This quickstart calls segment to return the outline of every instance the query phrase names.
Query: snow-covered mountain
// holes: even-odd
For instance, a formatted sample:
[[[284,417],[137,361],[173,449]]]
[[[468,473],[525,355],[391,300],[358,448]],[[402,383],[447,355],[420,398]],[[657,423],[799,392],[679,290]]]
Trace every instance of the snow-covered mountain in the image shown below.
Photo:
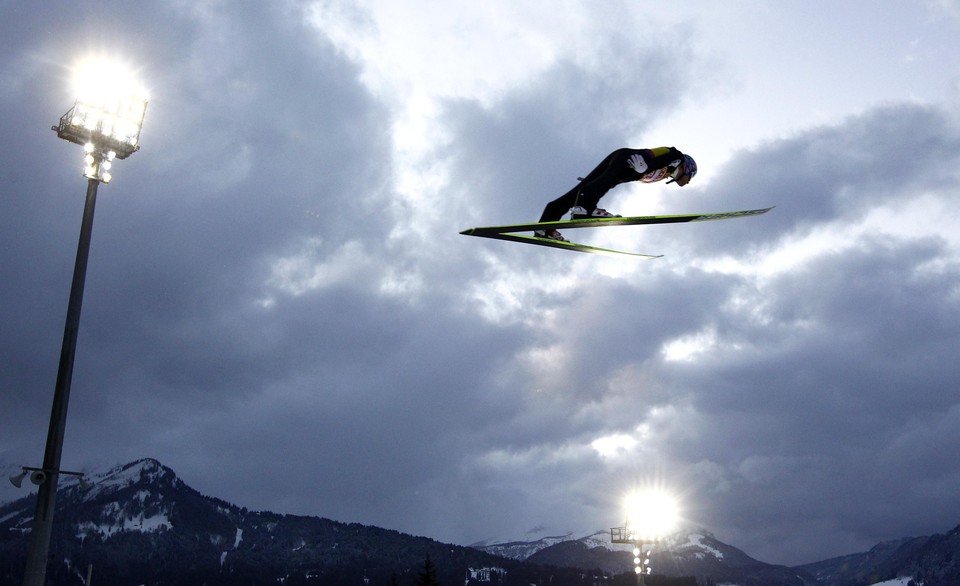
[[[960,586],[960,526],[945,534],[925,537],[907,538],[881,543],[865,552],[835,558],[791,568],[763,563],[752,558],[739,549],[719,541],[710,532],[700,528],[687,528],[666,538],[655,547],[651,560],[655,573],[671,576],[694,576],[699,584],[724,584],[744,586],[804,585],[831,586]],[[572,564],[584,568],[600,568],[615,574],[631,569],[632,563],[631,547],[611,544],[608,532],[602,531],[578,537],[573,535],[525,541],[478,544],[474,547],[519,559],[550,565],[559,563]]]
[[[474,543],[472,547],[512,559],[526,560],[538,552],[563,542],[579,542],[589,549],[600,548],[613,552],[630,552],[634,546],[627,544],[613,544],[608,529],[578,534],[572,532],[563,535],[542,537],[533,541],[511,540],[498,541],[490,540]],[[711,533],[701,528],[691,528],[674,533],[662,541],[661,546],[674,551],[688,551],[693,557],[711,555],[722,559],[722,553],[705,543],[704,539],[715,539]]]
[[[688,528],[666,537],[653,548],[650,565],[656,573],[671,576],[694,576],[699,583],[721,583],[764,586],[813,586],[818,582],[805,571],[763,563],[752,558],[740,550],[717,540],[711,533],[701,528]],[[633,571],[633,545],[612,544],[609,531],[599,531],[577,538],[572,535],[546,538],[528,542],[510,542],[497,544],[473,545],[483,550],[507,557],[548,565],[571,564],[584,568],[597,568],[615,574]]]
[[[49,585],[80,584],[88,566],[93,565],[95,583],[208,584],[235,584],[240,577],[250,584],[373,584],[412,584],[428,556],[443,584],[480,584],[484,576],[500,576],[502,585],[538,583],[547,576],[554,585],[591,583],[609,585],[625,572],[633,573],[632,547],[611,544],[608,531],[545,537],[528,541],[505,541],[462,547],[379,528],[308,517],[249,511],[215,498],[204,496],[182,482],[172,470],[149,458],[89,476],[94,486],[85,491],[74,478],[64,477],[60,484],[48,576]],[[960,585],[960,527],[944,535],[911,538],[880,544],[869,551],[794,568],[765,564],[718,540],[703,528],[691,528],[675,533],[657,545],[650,560],[661,584],[724,584],[746,586],[861,586],[885,581],[902,586]],[[34,494],[0,505],[0,586],[20,584],[34,508]]]
[[[182,482],[172,470],[153,459],[144,459],[90,477],[94,487],[84,491],[77,481],[65,478],[59,489],[46,583],[54,585],[79,584],[92,564],[95,584],[189,584],[226,585],[241,582],[248,584],[364,584],[388,584],[395,575],[401,584],[409,584],[429,558],[441,583],[462,583],[471,569],[498,568],[526,584],[537,579],[535,566],[501,558],[477,550],[379,528],[337,522],[328,519],[251,511],[199,493]],[[0,506],[0,585],[21,583],[35,503],[34,494]],[[577,572],[570,570],[570,581]]]
[[[107,472],[87,477],[92,482],[89,490],[81,490],[79,480],[72,476],[62,476],[58,485],[58,499],[67,498],[72,505],[94,504],[86,513],[86,518],[78,523],[75,528],[77,535],[82,539],[93,533],[107,538],[116,533],[126,531],[152,532],[171,528],[169,517],[174,502],[164,502],[164,495],[168,489],[183,490],[185,486],[170,469],[164,467],[154,460],[146,459],[115,468]],[[25,533],[30,531],[34,510],[30,507],[19,507],[12,503],[0,509],[6,512],[0,521],[9,531]],[[130,487],[140,487],[135,493],[128,495]],[[125,494],[123,499],[112,498],[120,494]]]
[[[545,536],[532,541],[512,540],[490,540],[474,543],[469,546],[506,558],[518,560],[526,560],[539,551],[564,542],[577,541],[585,544],[589,547],[610,547],[609,533],[604,530],[579,536],[574,533],[568,533],[556,536]]]

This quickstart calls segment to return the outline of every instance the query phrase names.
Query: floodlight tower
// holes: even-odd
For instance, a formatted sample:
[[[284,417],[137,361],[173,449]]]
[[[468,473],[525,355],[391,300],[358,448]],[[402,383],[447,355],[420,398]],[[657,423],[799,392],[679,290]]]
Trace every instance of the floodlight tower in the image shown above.
[[[646,538],[637,533],[632,530],[629,521],[624,526],[611,528],[611,542],[615,544],[630,544],[634,545],[633,552],[634,570],[637,576],[637,586],[644,586],[644,575],[653,572],[650,563],[650,556],[653,549],[644,549],[645,544],[649,543],[652,545],[656,542],[656,538]]]
[[[638,586],[644,586],[644,575],[652,574],[651,559],[652,547],[673,529],[677,521],[676,503],[670,495],[659,491],[647,491],[643,493],[632,493],[627,500],[627,517],[624,526],[611,528],[611,542],[617,544],[633,544],[634,566]],[[650,544],[650,548],[644,547]]]
[[[74,105],[52,128],[60,138],[84,146],[84,175],[87,179],[86,197],[69,301],[53,402],[42,468],[36,469],[31,479],[39,485],[23,584],[27,586],[44,586],[59,474],[72,474],[60,469],[67,412],[72,377],[97,191],[99,183],[109,183],[111,179],[110,169],[115,159],[125,159],[138,150],[141,129],[147,103],[144,93],[130,85],[128,76],[125,84],[118,84],[115,70],[108,64],[102,64],[100,69],[91,70],[92,78],[84,80],[87,89],[79,94]]]

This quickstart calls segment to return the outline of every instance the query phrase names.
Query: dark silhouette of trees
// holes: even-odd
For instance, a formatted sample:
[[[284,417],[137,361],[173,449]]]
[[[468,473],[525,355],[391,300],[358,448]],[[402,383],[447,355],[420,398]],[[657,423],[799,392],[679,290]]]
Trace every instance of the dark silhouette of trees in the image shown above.
[[[434,564],[427,554],[422,570],[419,572],[416,584],[418,586],[439,586],[436,573],[436,569]]]

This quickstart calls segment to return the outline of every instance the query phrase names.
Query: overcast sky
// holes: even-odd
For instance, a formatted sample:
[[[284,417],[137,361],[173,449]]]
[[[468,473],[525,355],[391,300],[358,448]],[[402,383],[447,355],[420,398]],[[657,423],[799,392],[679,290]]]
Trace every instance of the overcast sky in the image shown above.
[[[0,466],[8,473],[42,462],[83,204],[82,150],[49,130],[73,104],[71,68],[88,54],[118,58],[135,70],[151,95],[139,152],[113,166],[113,181],[99,190],[62,467],[95,472],[143,457],[156,457],[197,490],[244,507],[363,523],[460,544],[602,530],[624,523],[623,496],[635,487],[657,485],[678,494],[686,521],[766,562],[797,564],[864,550],[883,540],[945,532],[960,524],[960,362],[960,220],[960,3],[955,0],[693,0],[665,9],[652,1],[168,1],[4,2],[0,7],[0,334]],[[665,256],[656,260],[612,259],[458,235],[469,226],[529,222],[611,150],[672,145],[696,157],[701,172],[689,186],[629,184],[612,190],[601,205],[625,216],[778,207],[766,216],[725,222],[569,231],[568,238]],[[0,500],[24,497],[4,480]]]

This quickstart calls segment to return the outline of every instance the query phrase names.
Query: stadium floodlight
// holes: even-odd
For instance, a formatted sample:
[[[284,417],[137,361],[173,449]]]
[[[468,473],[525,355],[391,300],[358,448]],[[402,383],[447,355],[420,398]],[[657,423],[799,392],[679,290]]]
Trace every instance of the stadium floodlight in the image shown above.
[[[626,499],[627,520],[626,525],[631,541],[647,543],[654,542],[666,536],[674,530],[679,517],[676,499],[666,492],[659,490],[646,490],[632,493]]]
[[[44,586],[59,475],[76,474],[60,470],[67,413],[77,342],[85,279],[88,261],[98,186],[111,180],[110,169],[115,159],[125,159],[140,148],[140,134],[147,104],[145,94],[124,69],[109,62],[89,61],[77,70],[78,89],[73,107],[52,128],[60,138],[84,147],[84,175],[88,180],[79,240],[65,324],[64,333],[42,468],[34,469],[30,479],[39,486],[23,582],[24,586]],[[81,488],[88,482],[81,476]]]
[[[108,184],[112,176],[109,172],[114,159],[124,159],[140,149],[140,135],[147,106],[146,92],[133,80],[131,75],[117,65],[104,62],[91,62],[78,70],[78,93],[74,106],[61,117],[58,124],[52,128],[60,138],[84,147],[85,158],[84,177]]]
[[[628,495],[625,500],[626,522],[624,526],[611,528],[611,542],[619,544],[633,544],[633,560],[638,586],[644,585],[643,576],[652,574],[650,558],[652,550],[643,548],[644,544],[654,544],[674,530],[679,519],[679,511],[676,499],[664,490],[652,490],[636,491]]]

